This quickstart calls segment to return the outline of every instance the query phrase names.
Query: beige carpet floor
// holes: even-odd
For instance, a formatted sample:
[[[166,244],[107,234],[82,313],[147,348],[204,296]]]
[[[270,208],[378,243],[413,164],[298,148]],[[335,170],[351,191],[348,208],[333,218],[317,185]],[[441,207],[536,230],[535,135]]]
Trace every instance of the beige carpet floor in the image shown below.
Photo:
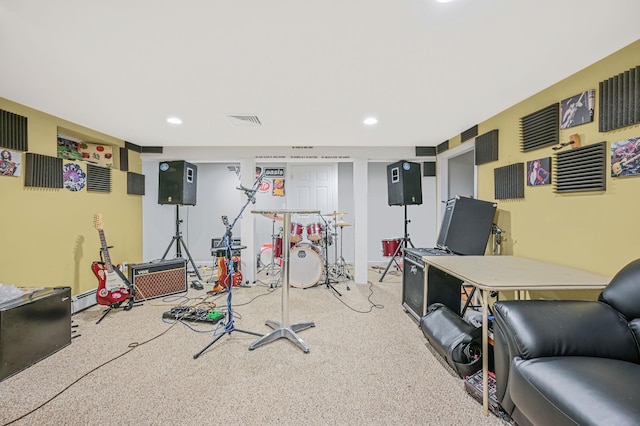
[[[260,280],[245,287],[234,288],[232,295],[235,331],[224,335],[197,359],[192,356],[213,341],[215,325],[163,321],[162,313],[179,304],[226,308],[227,293],[208,295],[213,285],[206,283],[204,290],[189,289],[187,293],[149,300],[129,311],[114,310],[99,324],[94,324],[102,314],[104,307],[95,306],[73,315],[76,336],[67,347],[0,383],[0,424],[38,425],[301,425],[505,425],[504,421],[491,414],[483,416],[481,405],[465,392],[463,382],[432,351],[415,322],[401,307],[401,275],[392,269],[380,283],[380,269],[371,269],[369,285],[340,282],[332,285],[343,295],[338,295],[324,284],[305,289],[291,288],[289,294],[289,315],[291,323],[314,321],[315,327],[297,333],[311,348],[307,354],[287,339],[281,338],[250,351],[248,346],[259,337],[238,331],[243,330],[266,334],[272,330],[264,324],[267,319],[280,321],[282,313],[282,287],[270,288],[275,276],[259,275]]]

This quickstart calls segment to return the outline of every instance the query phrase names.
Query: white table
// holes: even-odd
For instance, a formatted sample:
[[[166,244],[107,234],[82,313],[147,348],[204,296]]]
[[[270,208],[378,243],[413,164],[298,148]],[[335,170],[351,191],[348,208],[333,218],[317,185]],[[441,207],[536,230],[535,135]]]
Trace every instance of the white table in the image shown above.
[[[279,323],[268,319],[265,324],[274,329],[274,330],[255,341],[248,347],[250,351],[262,345],[283,337],[288,339],[303,349],[304,353],[311,352],[308,346],[295,332],[316,326],[314,322],[306,322],[293,324],[289,324],[289,292],[290,240],[291,214],[309,215],[314,214],[320,214],[320,211],[293,210],[271,210],[269,211],[251,211],[255,214],[270,215],[282,215],[283,219],[283,253],[281,270],[282,276],[282,321]]]
[[[491,292],[528,290],[532,291],[543,290],[601,290],[611,281],[609,277],[574,268],[526,258],[511,256],[423,256],[423,260],[428,267],[434,267],[462,280],[467,284],[475,287],[481,292],[483,337],[482,344],[483,354],[488,354],[488,314],[489,296]],[[483,360],[483,413],[488,416],[489,393],[488,388],[488,356],[484,355]],[[429,275],[425,272],[425,278]]]

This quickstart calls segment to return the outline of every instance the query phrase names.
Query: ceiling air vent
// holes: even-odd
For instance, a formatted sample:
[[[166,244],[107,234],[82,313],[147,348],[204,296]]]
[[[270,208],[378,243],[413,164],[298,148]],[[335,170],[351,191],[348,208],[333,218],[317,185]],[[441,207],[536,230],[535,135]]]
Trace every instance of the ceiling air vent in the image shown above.
[[[258,116],[252,115],[227,115],[226,117],[230,124],[235,127],[261,127],[262,124]]]

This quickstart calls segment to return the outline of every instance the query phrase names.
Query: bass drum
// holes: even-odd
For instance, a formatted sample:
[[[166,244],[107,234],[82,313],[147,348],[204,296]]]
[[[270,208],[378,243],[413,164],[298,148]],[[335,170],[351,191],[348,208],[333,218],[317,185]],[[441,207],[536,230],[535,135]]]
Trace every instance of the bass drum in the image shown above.
[[[290,287],[303,288],[307,288],[316,284],[320,279],[322,272],[323,261],[321,249],[308,243],[301,243],[290,250],[289,281]]]

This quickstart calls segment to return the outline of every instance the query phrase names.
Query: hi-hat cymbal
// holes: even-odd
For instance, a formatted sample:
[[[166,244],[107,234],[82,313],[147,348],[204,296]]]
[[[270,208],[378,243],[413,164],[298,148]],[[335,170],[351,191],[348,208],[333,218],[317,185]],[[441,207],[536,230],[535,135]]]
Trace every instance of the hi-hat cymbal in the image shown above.
[[[338,221],[337,223],[336,221],[336,226],[342,227],[351,226],[352,226],[352,224],[342,221]]]
[[[347,213],[339,212],[334,212],[332,213],[322,215],[324,216],[335,217],[347,215]]]
[[[283,221],[283,217],[282,216],[278,216],[278,214],[263,214],[263,216],[272,220],[279,221]]]

